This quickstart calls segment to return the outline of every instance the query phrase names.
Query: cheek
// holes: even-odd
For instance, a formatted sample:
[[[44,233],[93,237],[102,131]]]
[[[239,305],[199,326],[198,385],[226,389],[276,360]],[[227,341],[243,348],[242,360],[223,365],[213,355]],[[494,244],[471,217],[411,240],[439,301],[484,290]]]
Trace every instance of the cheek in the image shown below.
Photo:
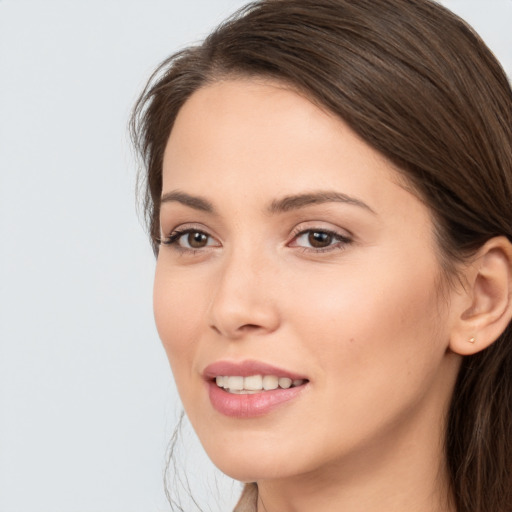
[[[442,331],[443,320],[435,280],[437,266],[429,261],[409,263],[405,260],[392,265],[380,265],[372,271],[368,266],[358,271],[357,265],[351,265],[350,271],[338,273],[327,278],[295,282],[289,293],[294,297],[293,305],[297,321],[295,335],[301,339],[304,347],[324,371],[326,389],[339,390],[341,386],[361,398],[370,392],[380,394],[379,389],[398,389],[402,386],[418,390],[433,373],[443,356],[446,343]]]
[[[441,329],[438,324],[443,322],[439,309],[433,267],[408,265],[405,261],[403,265],[377,272],[358,272],[355,264],[348,273],[340,272],[337,278],[296,281],[288,293],[293,299],[295,324],[293,336],[300,340],[299,351],[315,372],[315,404],[307,410],[304,422],[310,415],[326,419],[316,426],[315,454],[345,453],[360,445],[365,439],[377,439],[381,440],[406,418],[412,418],[426,403],[438,405],[444,397],[439,374],[446,348]]]
[[[186,275],[173,273],[165,263],[159,260],[156,269],[153,294],[153,303],[156,327],[165,350],[178,386],[185,374],[190,375],[192,368],[192,364],[197,347],[202,318],[204,322],[204,309],[201,304],[205,299],[205,293],[204,284],[200,290],[195,283],[201,282],[196,279],[187,279]]]

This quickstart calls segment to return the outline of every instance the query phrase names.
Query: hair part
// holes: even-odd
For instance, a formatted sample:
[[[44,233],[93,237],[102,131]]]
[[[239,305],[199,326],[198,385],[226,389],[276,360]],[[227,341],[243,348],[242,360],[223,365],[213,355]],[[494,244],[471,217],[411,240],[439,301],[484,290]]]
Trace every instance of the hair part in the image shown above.
[[[503,70],[487,46],[466,23],[446,9],[429,0],[264,0],[249,4],[217,28],[202,44],[182,50],[164,61],[154,73],[136,105],[131,122],[132,137],[146,169],[141,182],[144,208],[155,255],[160,235],[159,214],[164,150],[179,110],[194,92],[212,82],[235,77],[257,77],[282,82],[339,117],[363,140],[393,162],[407,183],[428,206],[433,216],[442,267],[452,277],[459,262],[468,260],[490,237],[505,236],[512,241],[512,90]],[[463,359],[449,414],[446,441],[447,460],[458,512],[511,512],[512,503],[512,325],[488,349]]]

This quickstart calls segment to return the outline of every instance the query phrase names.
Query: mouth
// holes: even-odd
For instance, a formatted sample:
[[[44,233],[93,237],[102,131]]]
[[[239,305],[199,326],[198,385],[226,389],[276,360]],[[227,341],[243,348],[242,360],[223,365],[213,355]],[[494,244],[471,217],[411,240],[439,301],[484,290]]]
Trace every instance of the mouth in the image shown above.
[[[257,417],[266,415],[285,403],[297,400],[309,387],[309,379],[302,375],[257,361],[246,361],[240,362],[220,361],[207,366],[203,372],[203,376],[207,384],[210,401],[215,410],[225,416],[240,418],[246,418]]]
[[[236,394],[254,394],[281,389],[288,389],[301,386],[308,382],[307,379],[294,379],[287,377],[280,377],[276,375],[267,375],[258,374],[244,377],[242,376],[219,375],[212,379],[218,387],[229,393]]]

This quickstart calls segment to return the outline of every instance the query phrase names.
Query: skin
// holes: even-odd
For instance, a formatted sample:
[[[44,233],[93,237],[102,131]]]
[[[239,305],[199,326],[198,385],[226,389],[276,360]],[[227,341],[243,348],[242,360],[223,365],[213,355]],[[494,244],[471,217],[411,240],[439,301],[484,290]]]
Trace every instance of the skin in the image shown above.
[[[197,91],[181,109],[168,142],[163,162],[163,195],[178,191],[207,200],[216,212],[207,212],[175,199],[163,202],[161,209],[162,239],[184,229],[207,234],[205,246],[190,250],[188,233],[160,248],[155,276],[154,307],[157,327],[170,362],[187,415],[211,459],[224,473],[243,481],[259,482],[258,512],[342,511],[447,511],[451,509],[443,453],[444,421],[461,358],[448,349],[455,318],[452,305],[461,299],[457,290],[440,290],[442,275],[429,209],[401,183],[400,175],[391,163],[356,136],[345,123],[284,86],[270,82],[240,79],[216,82]],[[219,360],[238,361],[254,359],[304,375],[310,380],[303,392],[295,399],[258,418],[229,418],[213,410],[202,373],[207,365]],[[269,204],[290,195],[335,191],[365,204],[331,201],[270,213]],[[335,232],[323,248],[312,247],[310,233]]]

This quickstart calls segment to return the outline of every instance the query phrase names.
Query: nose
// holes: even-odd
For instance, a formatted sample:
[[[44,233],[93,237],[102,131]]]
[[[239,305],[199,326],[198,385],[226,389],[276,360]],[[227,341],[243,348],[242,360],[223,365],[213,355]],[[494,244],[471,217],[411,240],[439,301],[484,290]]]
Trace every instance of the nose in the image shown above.
[[[280,316],[275,292],[278,285],[277,271],[270,262],[266,261],[259,255],[250,255],[246,253],[231,256],[226,258],[218,275],[209,313],[210,317],[210,328],[220,335],[230,339],[239,339],[250,334],[259,335],[271,333],[278,329],[280,322]]]

